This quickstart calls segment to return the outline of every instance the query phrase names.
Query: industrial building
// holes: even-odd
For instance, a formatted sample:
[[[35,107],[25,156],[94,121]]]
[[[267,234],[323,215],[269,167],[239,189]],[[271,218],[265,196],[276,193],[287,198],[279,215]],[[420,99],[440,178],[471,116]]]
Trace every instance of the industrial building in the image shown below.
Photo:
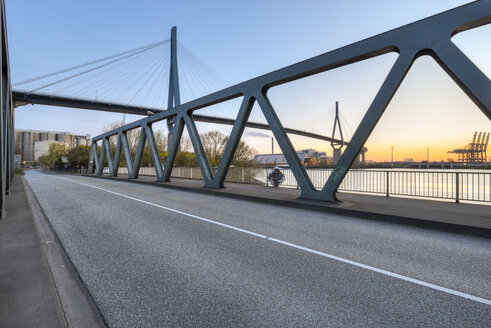
[[[83,145],[90,145],[91,140],[90,135],[85,136],[81,135],[75,135],[69,132],[38,131],[36,130],[15,130],[15,154],[21,155],[21,161],[28,164],[33,163],[43,154],[47,154],[50,143],[55,142],[64,143],[70,148]]]
[[[476,131],[471,142],[466,146],[447,152],[459,155],[458,156],[458,162],[468,164],[482,164],[487,162],[487,148],[490,136],[490,133]]]
[[[332,157],[326,155],[326,152],[318,152],[312,149],[307,149],[305,150],[301,150],[296,152],[300,160],[303,164],[305,166],[311,167],[332,164]],[[265,166],[287,166],[288,164],[286,159],[283,154],[260,154],[255,156],[253,160],[255,164]]]

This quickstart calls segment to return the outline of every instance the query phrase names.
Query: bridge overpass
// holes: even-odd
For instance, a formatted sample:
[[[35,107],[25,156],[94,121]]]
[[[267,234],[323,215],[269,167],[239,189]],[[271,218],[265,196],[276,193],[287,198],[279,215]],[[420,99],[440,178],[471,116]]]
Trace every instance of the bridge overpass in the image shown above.
[[[113,103],[75,97],[70,97],[53,94],[49,94],[17,90],[12,90],[12,97],[14,104],[14,108],[27,105],[43,105],[90,110],[147,116],[165,111],[161,109],[157,108],[117,103]],[[350,142],[319,134],[301,130],[289,128],[285,128],[285,132],[294,135],[302,136],[324,141],[331,142],[337,145],[346,145]],[[193,114],[194,121],[201,122],[225,125],[234,125],[235,120],[227,118]],[[257,122],[253,122],[247,121],[245,127],[263,130],[271,130],[269,125]],[[363,147],[362,152],[366,152],[368,149]]]

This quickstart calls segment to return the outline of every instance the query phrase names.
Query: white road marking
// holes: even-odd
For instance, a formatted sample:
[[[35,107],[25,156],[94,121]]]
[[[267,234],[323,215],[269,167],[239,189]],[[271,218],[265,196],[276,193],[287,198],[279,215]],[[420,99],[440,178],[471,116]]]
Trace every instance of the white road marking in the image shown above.
[[[484,304],[491,306],[491,300],[486,299],[437,285],[382,269],[354,261],[326,253],[274,238],[226,224],[202,217],[167,207],[146,201],[126,195],[106,189],[77,181],[70,179],[56,177],[56,178],[82,185],[110,193],[142,203],[176,213],[213,224],[237,231],[263,239],[264,239],[300,250],[351,265],[381,274],[429,288]]]
[[[139,202],[166,210],[183,215],[196,219],[224,227],[261,238],[266,239],[267,236],[256,233],[236,227],[215,221],[178,210],[163,206],[153,203],[139,199],[106,189],[87,184],[77,181],[69,179],[56,177],[57,178],[79,184],[110,193],[126,198]]]

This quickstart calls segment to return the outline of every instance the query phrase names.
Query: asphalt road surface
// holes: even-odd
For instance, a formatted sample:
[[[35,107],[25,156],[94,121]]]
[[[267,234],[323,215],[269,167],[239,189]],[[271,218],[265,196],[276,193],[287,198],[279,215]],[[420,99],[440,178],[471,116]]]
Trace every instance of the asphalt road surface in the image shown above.
[[[491,327],[491,241],[487,239],[409,227],[355,218],[211,196],[128,182],[66,175],[56,175],[30,171],[25,177],[72,261],[110,327]]]

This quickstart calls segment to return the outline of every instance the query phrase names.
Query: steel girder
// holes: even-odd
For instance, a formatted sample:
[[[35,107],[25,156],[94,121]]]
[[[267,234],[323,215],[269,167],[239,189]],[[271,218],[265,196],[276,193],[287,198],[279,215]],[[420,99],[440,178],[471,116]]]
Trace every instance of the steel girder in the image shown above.
[[[491,120],[491,82],[483,72],[452,42],[451,37],[460,32],[491,23],[491,0],[480,0],[430,17],[329,52],[258,77],[139,120],[93,138],[93,150],[91,154],[91,163],[95,160],[96,166],[104,156],[105,150],[101,146],[101,155],[97,154],[96,141],[105,140],[114,135],[122,136],[127,131],[137,128],[141,129],[141,136],[144,136],[149,126],[158,121],[176,119],[175,134],[163,172],[163,176],[157,178],[162,181],[168,181],[175,158],[183,127],[187,128],[207,187],[219,188],[223,187],[225,177],[254,103],[258,103],[301,189],[301,197],[305,198],[335,202],[337,189],[394,95],[414,61],[422,55],[430,55],[448,74],[487,117]],[[294,148],[267,95],[268,90],[272,87],[384,54],[394,52],[399,55],[356,130],[349,144],[322,190],[315,189],[296,153]],[[241,106],[217,173],[213,176],[193,119],[193,112],[199,109],[239,97],[243,97]],[[136,177],[135,167],[140,159],[137,153],[130,177]],[[150,143],[152,153],[156,151],[154,144]],[[156,168],[163,164],[159,161],[154,162]],[[101,168],[97,173],[102,174]]]
[[[158,109],[151,107],[136,106],[125,104],[104,102],[74,97],[68,97],[51,94],[43,94],[24,91],[12,90],[12,95],[14,104],[14,108],[30,104],[40,104],[52,106],[75,108],[91,110],[140,115],[149,115],[149,113],[158,113],[165,110]],[[285,128],[288,134],[293,134],[330,142],[336,144],[343,144],[341,140],[318,134],[289,128]],[[228,125],[235,125],[235,119],[224,118],[202,115],[193,115],[194,121]],[[265,130],[270,130],[269,125],[256,122],[247,122],[246,127]],[[344,145],[349,144],[345,140]]]
[[[5,5],[3,0],[0,2],[1,20],[0,24],[1,44],[1,54],[0,103],[0,219],[5,215],[5,197],[9,192],[10,187],[14,174],[14,123],[13,125],[14,115],[12,103],[11,84],[9,64],[9,57],[5,13]]]

